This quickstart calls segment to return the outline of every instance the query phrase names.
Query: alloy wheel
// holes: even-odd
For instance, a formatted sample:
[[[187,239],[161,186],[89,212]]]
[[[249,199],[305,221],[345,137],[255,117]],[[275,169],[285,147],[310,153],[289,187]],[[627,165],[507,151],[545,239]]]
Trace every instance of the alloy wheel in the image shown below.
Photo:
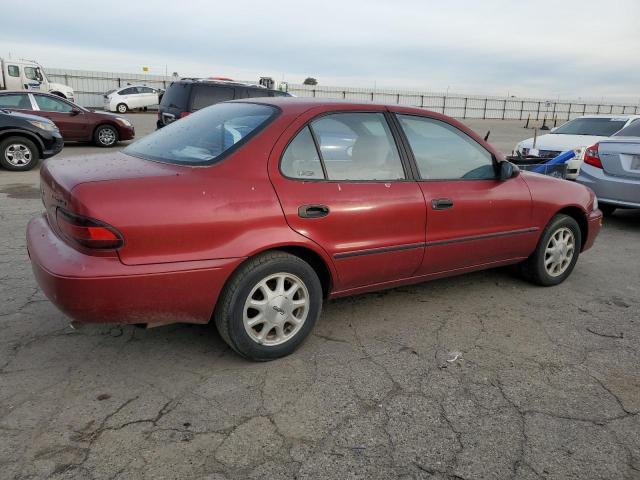
[[[110,128],[104,128],[98,132],[98,139],[102,145],[108,146],[114,144],[116,140],[116,136],[114,131]]]
[[[32,161],[33,157],[32,153],[29,147],[23,144],[15,143],[17,144],[11,144],[6,148],[4,153],[6,161],[10,164],[17,167],[27,165]]]

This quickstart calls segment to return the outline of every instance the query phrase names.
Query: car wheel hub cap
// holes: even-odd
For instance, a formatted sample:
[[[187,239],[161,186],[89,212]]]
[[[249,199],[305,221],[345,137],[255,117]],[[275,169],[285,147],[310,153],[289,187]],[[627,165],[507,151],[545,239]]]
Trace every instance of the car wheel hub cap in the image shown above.
[[[264,278],[253,287],[245,303],[243,313],[243,322],[245,330],[252,340],[262,345],[271,346],[282,344],[294,337],[301,329],[308,315],[310,303],[307,287],[299,277],[288,273],[278,273]]]
[[[102,144],[107,145],[114,143],[115,139],[115,135],[113,131],[109,129],[104,129],[99,132],[99,140],[100,140]]]
[[[5,157],[8,162],[14,166],[18,166],[25,165],[31,162],[32,156],[30,149],[26,145],[20,144],[12,144],[7,147],[5,151]]]
[[[571,263],[575,252],[575,238],[573,232],[566,227],[562,227],[554,232],[550,238],[545,250],[545,258],[544,256],[545,269],[550,276],[556,277],[563,274],[567,269]]]

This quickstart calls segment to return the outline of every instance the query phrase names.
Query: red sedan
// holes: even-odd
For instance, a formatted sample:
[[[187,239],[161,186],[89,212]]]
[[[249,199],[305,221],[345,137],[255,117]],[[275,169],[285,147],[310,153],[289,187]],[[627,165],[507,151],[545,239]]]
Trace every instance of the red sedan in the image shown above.
[[[202,110],[141,139],[121,152],[94,159],[66,159],[45,163],[40,175],[46,212],[28,225],[28,248],[36,279],[51,301],[77,322],[131,323],[155,326],[177,322],[206,323],[213,318],[223,338],[239,353],[255,360],[268,360],[291,353],[309,334],[320,314],[323,299],[376,290],[510,264],[520,264],[524,277],[540,285],[558,285],[571,274],[580,253],[591,247],[602,225],[595,195],[582,185],[535,174],[522,173],[468,128],[449,117],[415,108],[276,97],[223,103]]]
[[[135,131],[133,125],[124,117],[106,112],[97,112],[86,109],[56,95],[41,92],[25,91],[6,91],[0,93],[0,109],[4,109],[48,118],[56,124],[62,134],[64,141],[81,142],[91,142],[100,147],[112,147],[120,141],[134,139]]]

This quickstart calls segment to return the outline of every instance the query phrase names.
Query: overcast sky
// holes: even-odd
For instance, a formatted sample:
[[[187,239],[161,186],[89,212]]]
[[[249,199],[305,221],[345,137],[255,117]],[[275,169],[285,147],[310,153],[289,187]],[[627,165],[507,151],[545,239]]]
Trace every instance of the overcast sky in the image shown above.
[[[380,87],[487,94],[575,98],[605,98],[640,102],[640,0],[525,1],[521,0],[401,0],[241,1],[139,0],[99,2],[85,0],[21,2],[0,0],[0,57],[34,58],[47,67],[142,73],[142,66],[150,66],[151,73],[178,72],[182,76],[224,76],[255,81],[262,74],[300,84],[306,76],[316,77],[321,85]]]

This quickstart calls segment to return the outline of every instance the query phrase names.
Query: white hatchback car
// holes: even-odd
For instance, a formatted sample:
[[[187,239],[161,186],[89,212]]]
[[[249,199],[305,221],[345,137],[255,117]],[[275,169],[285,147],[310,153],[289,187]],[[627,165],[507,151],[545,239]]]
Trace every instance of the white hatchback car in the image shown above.
[[[159,90],[150,87],[141,85],[129,85],[118,89],[109,91],[104,94],[104,110],[123,114],[130,110],[152,106],[159,104]]]
[[[530,138],[519,142],[514,149],[514,155],[518,154],[552,158],[567,150],[574,150],[576,156],[567,162],[567,179],[577,179],[583,159],[585,150],[592,145],[611,136],[623,128],[636,121],[640,121],[640,115],[619,114],[621,115],[592,115],[582,116],[569,121],[545,134],[537,137],[535,147],[533,145],[534,139]]]

